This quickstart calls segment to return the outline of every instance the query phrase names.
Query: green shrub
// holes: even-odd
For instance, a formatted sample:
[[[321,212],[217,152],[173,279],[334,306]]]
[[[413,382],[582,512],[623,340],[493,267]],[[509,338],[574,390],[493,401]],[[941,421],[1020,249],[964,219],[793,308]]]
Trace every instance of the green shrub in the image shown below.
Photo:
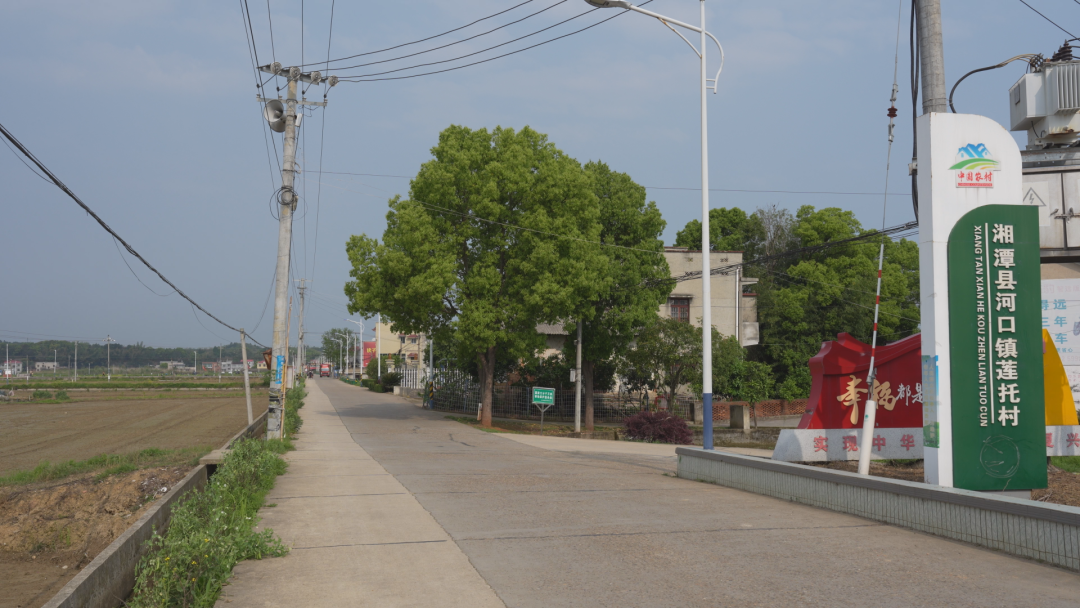
[[[374,384],[373,388],[371,389],[372,391],[377,393],[381,393],[385,392],[385,391],[384,387],[380,384]]]
[[[234,446],[203,491],[193,492],[175,508],[164,536],[156,534],[147,542],[150,551],[140,561],[136,570],[137,581],[130,606],[141,607],[186,606],[212,607],[234,566],[241,560],[285,555],[289,549],[269,530],[255,532],[257,512],[276,477],[285,471],[286,465],[269,442],[245,439]]]
[[[398,372],[389,372],[384,374],[380,380],[380,384],[385,387],[399,386],[401,381],[401,374]]]
[[[306,395],[302,382],[286,392],[285,413],[285,427],[286,435],[291,437],[299,430],[302,425],[302,420],[299,415],[299,410],[303,405],[303,400]]]
[[[61,401],[65,401],[70,400],[70,398],[66,391],[60,390],[55,395],[55,399]]]
[[[33,393],[32,398],[36,400],[48,400],[53,398],[53,394],[48,391],[44,390],[35,390]]]

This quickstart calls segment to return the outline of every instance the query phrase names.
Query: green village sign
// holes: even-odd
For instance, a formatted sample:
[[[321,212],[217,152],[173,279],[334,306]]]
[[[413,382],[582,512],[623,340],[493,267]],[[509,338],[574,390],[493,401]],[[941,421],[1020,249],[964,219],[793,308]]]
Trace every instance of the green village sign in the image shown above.
[[[1046,487],[1045,409],[1042,364],[1039,228],[1037,207],[1023,203],[1021,154],[1011,134],[993,120],[977,115],[929,113],[917,118],[918,156],[918,199],[925,481],[937,485],[984,491],[1020,491]]]
[[[953,481],[955,486],[974,490],[1017,490],[1047,487],[1041,313],[1041,290],[1038,213],[1036,207],[1016,205],[984,205],[966,213],[952,229],[948,244],[949,326],[952,367],[952,421]],[[937,430],[934,421],[924,421],[927,438],[933,443]]]

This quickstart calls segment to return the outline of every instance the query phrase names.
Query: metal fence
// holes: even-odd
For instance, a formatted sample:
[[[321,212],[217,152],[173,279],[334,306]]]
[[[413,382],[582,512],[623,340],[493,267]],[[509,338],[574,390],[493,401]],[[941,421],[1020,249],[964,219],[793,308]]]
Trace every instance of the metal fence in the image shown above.
[[[593,393],[594,421],[598,423],[621,423],[627,418],[642,411],[655,411],[659,409],[669,409],[673,414],[689,420],[697,401],[687,396],[678,395],[673,407],[665,408],[663,403],[642,401],[639,396],[626,393]],[[470,377],[459,372],[439,370],[435,375],[435,385],[433,409],[443,411],[476,416],[481,401],[479,384]],[[540,419],[540,410],[531,404],[531,387],[496,384],[493,391],[493,417],[525,419]],[[558,422],[573,422],[575,410],[575,394],[573,390],[555,390],[555,404],[546,411],[543,419]],[[581,403],[584,410],[584,395]]]
[[[401,381],[400,386],[407,388],[422,389],[427,381],[427,368],[406,368],[401,371]]]

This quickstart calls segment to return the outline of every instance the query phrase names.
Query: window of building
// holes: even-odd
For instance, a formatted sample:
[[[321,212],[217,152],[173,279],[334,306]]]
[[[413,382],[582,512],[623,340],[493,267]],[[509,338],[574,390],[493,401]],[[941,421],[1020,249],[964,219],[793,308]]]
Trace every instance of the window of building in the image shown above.
[[[690,306],[690,298],[669,298],[669,306],[671,318],[685,322],[689,322],[690,318],[689,310]]]

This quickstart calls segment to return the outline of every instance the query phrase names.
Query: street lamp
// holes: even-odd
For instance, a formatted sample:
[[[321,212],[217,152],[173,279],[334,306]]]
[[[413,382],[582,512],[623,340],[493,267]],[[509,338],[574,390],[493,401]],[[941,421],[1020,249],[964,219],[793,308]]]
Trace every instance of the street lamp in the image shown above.
[[[345,318],[345,321],[358,325],[360,328],[360,342],[361,350],[363,347],[363,343],[365,327],[364,323],[361,321],[357,321]],[[350,352],[350,358],[352,358],[352,352]],[[360,371],[363,372],[363,370]]]
[[[342,340],[338,338],[331,337],[331,339],[339,344],[339,365],[342,365]],[[341,367],[339,367],[340,371]]]
[[[111,382],[111,343],[115,342],[115,340],[111,339],[111,335],[108,335],[106,339],[102,340],[107,343],[107,381]]]
[[[702,257],[702,300],[703,316],[702,320],[703,348],[702,366],[703,382],[703,447],[707,450],[713,449],[712,410],[711,288],[710,257],[707,125],[706,93],[710,82],[715,95],[719,76],[723,68],[724,56],[723,48],[715,37],[705,29],[705,0],[700,0],[700,27],[681,22],[635,6],[622,0],[585,0],[588,4],[600,8],[620,8],[640,13],[657,19],[683,39],[694,51],[700,59],[701,126]],[[720,48],[721,62],[715,78],[707,80],[706,65],[707,36]],[[672,25],[700,33],[700,46],[696,47]],[[741,298],[741,286],[737,290],[737,298]],[[736,318],[736,336],[740,320]]]

